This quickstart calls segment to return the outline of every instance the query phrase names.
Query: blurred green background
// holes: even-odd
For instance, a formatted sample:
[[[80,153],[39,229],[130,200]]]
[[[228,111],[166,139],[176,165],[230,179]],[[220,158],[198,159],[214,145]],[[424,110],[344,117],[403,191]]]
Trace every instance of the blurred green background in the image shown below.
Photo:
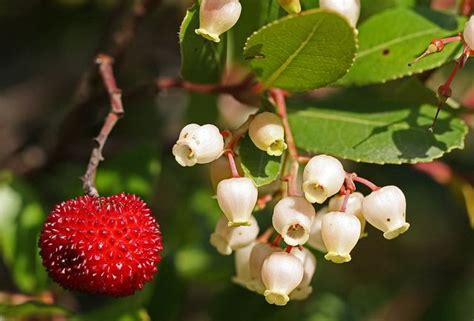
[[[347,162],[346,166],[381,185],[394,184],[406,191],[410,231],[393,241],[386,241],[374,228],[369,228],[369,238],[362,239],[354,251],[351,264],[334,265],[317,253],[318,265],[313,282],[314,294],[304,302],[292,302],[284,308],[267,305],[262,297],[232,284],[233,258],[219,256],[207,241],[221,212],[213,198],[206,165],[183,169],[172,159],[171,148],[181,127],[188,122],[217,122],[218,114],[214,97],[191,95],[176,90],[155,94],[152,81],[158,76],[179,76],[180,61],[177,33],[189,1],[169,0],[150,10],[139,24],[129,44],[119,52],[116,67],[117,80],[124,93],[126,116],[118,123],[105,148],[106,161],[99,167],[97,182],[102,196],[125,191],[138,194],[150,204],[162,227],[165,249],[157,277],[139,294],[120,300],[67,292],[48,279],[41,265],[36,243],[39,230],[45,217],[54,204],[82,194],[80,176],[84,173],[92,146],[92,138],[97,133],[108,110],[107,99],[99,81],[94,80],[94,55],[101,50],[116,50],[109,43],[135,1],[101,0],[0,0],[0,255],[0,320],[215,320],[288,320],[323,321],[342,320],[403,321],[474,320],[474,236],[465,205],[474,207],[474,139],[472,134],[467,138],[465,150],[452,152],[443,159],[456,173],[456,178],[442,184],[410,165],[394,166],[365,165]],[[473,65],[471,61],[454,82],[456,98],[472,105]],[[407,1],[366,0],[371,10],[381,10]],[[434,88],[449,73],[450,67],[443,67],[430,77]],[[269,224],[271,211],[267,209],[257,214],[262,230]],[[437,0],[436,6],[450,5]],[[363,18],[374,12],[362,11]],[[92,86],[83,88],[84,79]]]

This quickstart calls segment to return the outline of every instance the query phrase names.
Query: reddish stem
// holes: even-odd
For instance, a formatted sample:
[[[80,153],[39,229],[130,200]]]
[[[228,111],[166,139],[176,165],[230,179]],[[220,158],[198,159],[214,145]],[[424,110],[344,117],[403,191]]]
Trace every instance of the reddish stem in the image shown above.
[[[101,54],[96,57],[96,62],[99,66],[99,72],[102,78],[105,87],[109,95],[110,105],[110,110],[100,131],[98,136],[95,138],[96,146],[92,151],[89,163],[85,174],[83,177],[83,188],[86,194],[98,197],[99,194],[95,185],[95,179],[98,166],[100,162],[104,159],[102,153],[103,149],[108,137],[118,120],[123,116],[124,112],[121,96],[121,91],[117,86],[112,66],[113,64],[113,59],[107,55]]]
[[[431,126],[428,130],[433,131],[433,130],[443,103],[445,103],[448,98],[451,97],[452,93],[451,85],[456,75],[460,68],[464,67],[464,65],[470,54],[471,50],[466,44],[463,53],[456,61],[455,66],[449,76],[445,83],[438,88],[439,102],[437,110]]]
[[[288,253],[290,253],[293,248],[293,246],[289,245],[285,248],[285,251]]]
[[[271,246],[274,247],[279,247],[280,245],[281,239],[282,241],[282,236],[279,234],[278,233],[273,241],[272,240]]]
[[[256,84],[255,79],[253,75],[249,75],[240,82],[236,84],[203,84],[190,82],[182,79],[170,78],[159,78],[156,82],[157,86],[160,90],[164,90],[172,88],[180,88],[189,91],[194,92],[214,94],[228,94],[235,95],[243,92],[249,90],[256,92]]]
[[[283,178],[284,181],[287,181],[288,185],[288,189],[287,192],[288,196],[300,196],[298,190],[298,181],[297,183],[298,177],[299,163],[296,161],[294,161],[291,166],[290,173],[284,177]]]
[[[473,10],[474,4],[474,0],[462,0],[462,1],[459,8],[459,14],[460,14],[464,16],[470,16]]]
[[[267,203],[271,201],[273,199],[273,195],[272,194],[268,194],[263,196],[262,196],[258,198],[257,203],[257,207],[260,209],[264,209],[266,207]]]
[[[346,189],[345,192],[344,199],[340,209],[341,212],[346,212],[348,201],[350,197],[351,193],[352,192],[348,189]]]
[[[269,227],[271,228],[269,228],[257,238],[257,241],[263,243],[267,243],[269,239],[273,233],[274,232],[273,228]]]
[[[355,175],[353,175],[351,179],[354,181],[358,182],[362,184],[363,184],[369,188],[373,191],[379,190],[381,188],[379,187],[370,181],[366,179],[359,177]]]
[[[282,120],[286,136],[286,140],[291,157],[297,162],[299,158],[297,148],[295,144],[291,129],[289,123],[287,113],[287,109],[286,105],[285,96],[286,95],[284,91],[279,89],[271,89],[270,94],[274,101],[278,112]]]
[[[232,150],[227,150],[226,153],[228,158],[229,164],[232,174],[233,178],[240,178],[240,174],[239,173],[235,162],[234,155]]]

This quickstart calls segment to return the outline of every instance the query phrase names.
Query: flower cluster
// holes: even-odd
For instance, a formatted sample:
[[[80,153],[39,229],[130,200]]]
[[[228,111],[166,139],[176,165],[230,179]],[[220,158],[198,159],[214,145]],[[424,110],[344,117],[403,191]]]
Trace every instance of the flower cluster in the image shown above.
[[[296,171],[293,178],[302,191],[301,196],[296,189],[280,190],[280,198],[273,207],[272,228],[258,237],[259,226],[254,214],[258,201],[259,191],[251,178],[242,176],[237,156],[239,136],[246,132],[256,147],[272,156],[279,156],[286,152],[288,145],[284,124],[279,115],[266,111],[252,116],[232,134],[228,131],[221,132],[213,125],[201,125],[191,124],[184,127],[173,149],[176,160],[182,166],[210,163],[210,173],[218,204],[223,213],[210,237],[210,242],[222,256],[235,253],[236,274],[232,281],[264,296],[269,304],[285,305],[291,300],[303,300],[312,293],[311,281],[316,269],[316,258],[310,250],[303,246],[307,244],[324,253],[327,260],[338,264],[351,261],[351,252],[362,237],[366,236],[365,229],[367,222],[382,232],[385,239],[392,239],[405,232],[410,227],[405,218],[406,204],[403,192],[395,186],[379,187],[353,173],[346,173],[340,160],[328,155],[318,155],[310,158],[300,176]],[[355,183],[363,183],[373,190],[367,197],[356,191]],[[329,203],[317,212],[314,204]],[[268,242],[272,233],[276,234],[272,242]],[[282,241],[287,245],[281,248]]]

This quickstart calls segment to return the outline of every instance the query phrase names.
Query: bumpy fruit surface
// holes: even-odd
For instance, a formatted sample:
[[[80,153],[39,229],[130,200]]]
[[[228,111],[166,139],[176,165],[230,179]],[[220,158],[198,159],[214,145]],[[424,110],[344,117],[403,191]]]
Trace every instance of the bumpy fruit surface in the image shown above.
[[[123,193],[114,196],[104,197],[83,196],[58,204],[49,215],[41,232],[39,242],[40,252],[44,265],[52,279],[67,289],[85,292],[118,296],[127,296],[142,288],[146,282],[151,280],[157,269],[163,247],[159,226],[152,215],[151,211],[144,202],[137,196]]]

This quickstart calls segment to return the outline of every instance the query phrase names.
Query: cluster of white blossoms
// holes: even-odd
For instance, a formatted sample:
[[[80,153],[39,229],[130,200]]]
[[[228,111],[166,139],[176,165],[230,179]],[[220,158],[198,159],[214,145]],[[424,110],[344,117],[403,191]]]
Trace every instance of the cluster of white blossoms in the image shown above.
[[[242,7],[239,0],[202,0],[200,3],[200,10],[199,14],[200,20],[200,27],[194,31],[207,39],[216,42],[220,42],[220,35],[231,29],[238,21],[242,11]],[[360,0],[320,0],[320,8],[337,12],[347,20],[351,26],[355,28],[360,14]],[[278,0],[281,7],[289,14],[297,14],[301,12],[301,5],[300,0]]]
[[[385,239],[393,239],[410,228],[405,216],[406,204],[404,195],[400,189],[394,186],[379,187],[353,174],[346,173],[341,162],[332,156],[324,155],[315,156],[309,160],[301,174],[294,179],[301,187],[302,195],[289,189],[274,205],[270,233],[276,232],[275,238],[270,244],[268,231],[259,237],[259,226],[254,214],[258,199],[258,190],[251,178],[242,176],[238,159],[235,155],[234,139],[231,134],[225,139],[215,125],[204,125],[190,124],[183,128],[172,150],[177,162],[183,166],[192,166],[196,164],[210,163],[210,174],[218,204],[223,213],[210,237],[210,242],[222,256],[235,253],[236,276],[232,280],[242,286],[263,295],[269,304],[286,305],[289,300],[303,300],[312,293],[311,281],[316,269],[316,257],[304,245],[308,245],[324,253],[326,259],[335,263],[345,263],[351,260],[351,252],[365,233],[366,222],[383,232]],[[244,125],[251,139],[257,148],[271,155],[281,155],[287,148],[283,122],[276,113],[263,112],[249,118]],[[373,191],[367,196],[355,191],[354,182],[365,182]],[[314,204],[328,203],[316,213]],[[280,247],[281,240],[287,245],[284,249]]]

